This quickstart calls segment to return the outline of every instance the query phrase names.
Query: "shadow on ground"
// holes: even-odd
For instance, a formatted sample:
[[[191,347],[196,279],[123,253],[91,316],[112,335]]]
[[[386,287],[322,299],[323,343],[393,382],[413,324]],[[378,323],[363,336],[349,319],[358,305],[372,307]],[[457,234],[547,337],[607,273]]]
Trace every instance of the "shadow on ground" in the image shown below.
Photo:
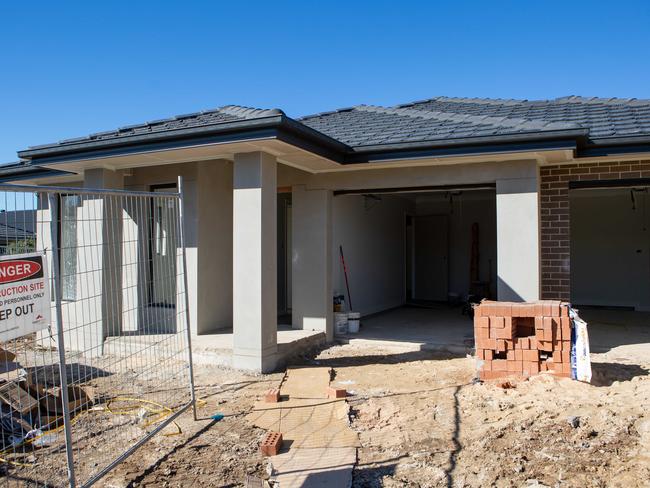
[[[111,376],[113,373],[102,369],[80,363],[66,364],[66,376],[68,384],[79,384],[84,383],[96,378]],[[60,386],[61,383],[58,363],[49,365],[29,367],[24,368],[27,372],[32,383],[40,385],[47,388]]]
[[[331,347],[331,345],[326,345],[320,348],[312,350],[307,354],[292,359],[288,366],[294,367],[305,366],[328,366],[333,368],[347,366],[359,366],[377,364],[396,364],[427,360],[444,360],[467,357],[465,354],[437,351],[413,351],[397,352],[390,354],[353,355],[331,358],[322,358],[316,359],[321,352]]]
[[[649,370],[641,366],[634,364],[626,364],[606,362],[591,362],[592,374],[592,379],[591,384],[595,386],[610,386],[615,382],[629,381],[636,377],[647,376],[650,372]]]

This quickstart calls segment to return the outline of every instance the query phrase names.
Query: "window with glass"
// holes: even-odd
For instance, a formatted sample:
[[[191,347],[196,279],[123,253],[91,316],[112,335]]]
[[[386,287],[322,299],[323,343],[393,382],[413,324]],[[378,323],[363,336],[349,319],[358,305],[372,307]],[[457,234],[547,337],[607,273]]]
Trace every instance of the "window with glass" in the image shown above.
[[[60,200],[60,251],[61,273],[61,282],[62,300],[76,301],[77,295],[77,212],[80,205],[80,196],[74,195],[61,195]]]

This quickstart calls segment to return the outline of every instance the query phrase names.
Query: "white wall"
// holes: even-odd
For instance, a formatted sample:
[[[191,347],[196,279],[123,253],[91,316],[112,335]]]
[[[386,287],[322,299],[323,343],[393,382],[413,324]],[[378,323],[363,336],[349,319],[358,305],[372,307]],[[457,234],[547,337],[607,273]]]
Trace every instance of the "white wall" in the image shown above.
[[[332,308],[332,192],[324,190],[314,190],[306,191],[303,186],[293,186],[292,191],[292,250],[292,282],[297,285],[292,287],[292,327],[298,329],[324,331],[328,341],[333,337]]]
[[[646,310],[650,309],[650,238],[648,228],[650,216],[650,196],[644,192],[635,192],[635,210],[629,189],[600,189],[596,190],[575,190],[570,192],[571,280],[571,301],[579,305],[627,306]]]
[[[404,303],[405,259],[405,214],[413,209],[411,202],[396,196],[380,195],[381,200],[369,199],[359,195],[341,195],[333,198],[333,253],[332,266],[334,293],[347,295],[344,276],[339,255],[339,246],[342,245],[349,274],[350,291],[354,310],[366,315],[398,306]]]
[[[449,236],[449,292],[457,293],[462,297],[467,294],[469,290],[471,247],[471,228],[473,223],[479,223],[479,280],[492,282],[492,293],[496,292],[497,263],[496,258],[496,200],[494,191],[486,190],[475,191],[465,191],[460,194],[452,195],[445,193],[426,194],[416,198],[417,215],[444,215],[448,216]]]
[[[197,286],[197,331],[199,335],[212,333],[220,329],[232,327],[233,307],[233,164],[227,161],[207,161],[199,163],[197,184],[198,194],[198,238],[197,251],[198,255]]]
[[[497,218],[496,222],[497,240],[497,299],[504,301],[535,301],[540,299],[540,231],[539,186],[538,168],[535,168],[535,176],[527,178],[505,178],[496,180],[496,208]]]

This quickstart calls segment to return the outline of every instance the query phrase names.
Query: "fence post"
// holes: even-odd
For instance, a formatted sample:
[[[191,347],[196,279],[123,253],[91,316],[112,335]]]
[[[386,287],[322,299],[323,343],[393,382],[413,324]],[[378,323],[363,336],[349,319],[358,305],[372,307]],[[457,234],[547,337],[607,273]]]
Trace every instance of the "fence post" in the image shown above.
[[[57,346],[59,354],[59,369],[61,388],[61,398],[63,411],[69,486],[75,488],[76,484],[74,465],[70,414],[66,363],[63,325],[62,302],[61,274],[60,263],[59,230],[58,224],[60,218],[59,199],[58,194],[53,193],[49,193],[48,196],[50,211],[50,227],[52,247],[52,273],[53,279],[56,310],[57,330]]]
[[[189,306],[189,296],[187,270],[187,266],[184,223],[184,196],[183,177],[178,175],[178,191],[180,196],[179,203],[179,231],[180,243],[182,251],[183,278],[184,282],[186,317],[186,330],[188,347],[188,351],[190,384],[191,391],[190,392],[193,411],[193,417],[196,422],[197,418],[197,409],[195,393],[193,365]]]

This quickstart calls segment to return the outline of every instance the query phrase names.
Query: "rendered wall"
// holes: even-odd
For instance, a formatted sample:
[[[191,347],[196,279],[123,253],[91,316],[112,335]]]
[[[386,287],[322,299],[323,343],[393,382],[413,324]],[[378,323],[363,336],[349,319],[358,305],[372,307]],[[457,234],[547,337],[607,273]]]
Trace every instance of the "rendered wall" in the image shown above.
[[[497,215],[497,299],[507,301],[535,301],[540,299],[540,243],[539,180],[536,175],[530,178],[498,179],[496,183],[497,199],[496,203]]]
[[[292,250],[292,327],[298,329],[325,331],[328,341],[333,337],[332,308],[332,199],[331,192],[324,190],[306,190],[301,186],[294,186],[292,190],[292,225],[293,229]]]
[[[134,169],[131,176],[126,179],[126,189],[149,191],[153,185],[175,184],[179,175],[184,177],[185,205],[185,232],[187,259],[191,330],[194,335],[206,334],[220,329],[232,327],[232,163],[221,160],[214,160]]]
[[[198,210],[199,216],[197,224],[198,229],[197,312],[197,324],[198,334],[207,334],[217,330],[232,327],[233,293],[232,281],[233,259],[233,164],[226,161],[199,162],[198,171]]]

